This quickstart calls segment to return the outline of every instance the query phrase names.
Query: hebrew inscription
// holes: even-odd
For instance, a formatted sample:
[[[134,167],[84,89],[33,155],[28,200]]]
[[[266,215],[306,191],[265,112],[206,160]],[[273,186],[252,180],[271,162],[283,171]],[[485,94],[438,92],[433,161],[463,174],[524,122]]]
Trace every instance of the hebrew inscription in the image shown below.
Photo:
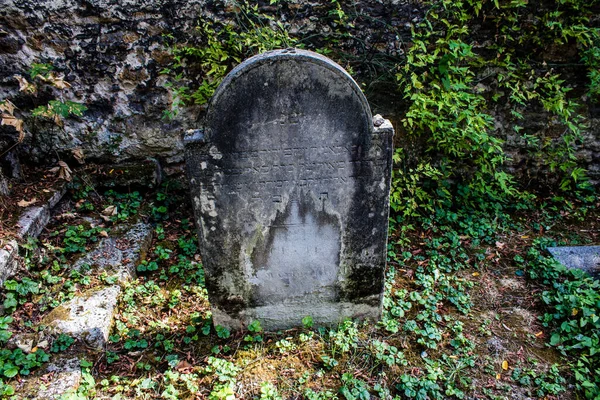
[[[310,315],[319,324],[335,324],[344,317],[377,318],[381,310],[387,234],[388,203],[393,129],[383,118],[375,128],[366,99],[352,78],[339,66],[326,58],[311,52],[292,49],[271,52],[249,59],[232,71],[217,90],[211,102],[203,129],[189,132],[185,139],[187,168],[214,323],[240,329],[255,319],[259,319],[266,329],[280,329],[299,325],[303,316]]]

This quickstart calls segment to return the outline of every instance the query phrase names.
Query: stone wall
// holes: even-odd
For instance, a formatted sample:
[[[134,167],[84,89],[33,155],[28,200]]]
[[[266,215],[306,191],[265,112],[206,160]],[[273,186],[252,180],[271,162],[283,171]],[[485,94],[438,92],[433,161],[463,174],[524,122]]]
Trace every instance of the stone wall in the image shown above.
[[[87,161],[116,162],[155,158],[168,170],[184,161],[181,133],[190,128],[196,128],[205,111],[203,106],[188,106],[174,120],[166,120],[161,117],[172,101],[171,92],[164,86],[168,78],[160,72],[172,62],[164,34],[173,35],[178,43],[195,42],[194,31],[200,18],[234,22],[236,9],[234,1],[188,0],[4,0],[0,12],[0,99],[11,99],[23,117],[27,117],[27,111],[54,98],[62,98],[85,104],[88,109],[81,118],[70,118],[62,129],[49,122],[31,119],[25,121],[26,141],[18,147],[22,161],[55,162],[58,154],[68,160],[70,149],[82,148]],[[338,46],[353,58],[337,59],[360,82],[368,82],[386,72],[393,76],[393,63],[399,61],[410,44],[411,27],[421,20],[425,12],[416,0],[364,0],[351,5],[354,39],[340,39]],[[305,48],[312,49],[336,29],[330,14],[332,4],[328,1],[305,1],[291,0],[272,6],[269,1],[259,2],[259,11],[274,16],[294,37],[302,37]],[[72,87],[64,92],[47,86],[35,96],[21,94],[15,75],[25,75],[31,63],[51,63]],[[396,124],[398,144],[402,141],[402,129],[399,123],[406,107],[393,84],[364,86],[373,111],[391,118]],[[581,165],[589,170],[594,183],[600,182],[600,118],[593,111],[588,113],[590,128],[579,153]],[[527,181],[535,170],[535,161],[530,160],[518,138],[502,126],[502,114],[507,111],[499,110],[497,133],[507,139],[506,151],[513,158],[508,168]],[[380,62],[367,64],[374,56],[387,57],[392,67],[383,66],[375,72],[369,68]],[[0,126],[0,149],[4,139],[12,128]],[[527,119],[535,125],[536,115]]]
[[[19,85],[13,76],[17,74],[25,75],[32,63],[51,63],[73,87],[64,93],[65,99],[85,104],[88,108],[83,117],[66,123],[63,131],[50,124],[26,124],[26,130],[38,137],[38,143],[54,137],[53,144],[68,148],[82,147],[87,158],[102,161],[115,161],[134,158],[159,157],[171,162],[180,160],[182,148],[179,136],[185,129],[196,125],[198,109],[191,107],[175,121],[167,122],[160,118],[171,100],[159,71],[171,61],[163,43],[163,35],[175,31],[179,36],[192,30],[203,7],[204,0],[136,0],[132,1],[110,0],[5,0],[0,15],[0,98],[10,98],[17,107],[25,110],[44,103],[52,96],[58,96],[57,89],[40,93],[33,98],[18,93]],[[38,151],[32,147],[33,155]]]

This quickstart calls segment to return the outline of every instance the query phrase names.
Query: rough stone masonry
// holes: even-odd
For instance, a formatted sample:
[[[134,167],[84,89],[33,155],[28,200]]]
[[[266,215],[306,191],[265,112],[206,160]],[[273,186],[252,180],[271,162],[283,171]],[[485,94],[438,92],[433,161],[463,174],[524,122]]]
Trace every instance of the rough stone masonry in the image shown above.
[[[299,325],[303,317],[311,315],[317,324],[332,325],[346,317],[378,318],[381,310],[386,252],[393,128],[389,122],[378,116],[373,119],[366,99],[355,81],[337,64],[325,57],[309,51],[289,49],[268,52],[245,61],[231,72],[217,90],[211,102],[203,129],[188,132],[185,138],[187,167],[214,323],[240,330],[253,320],[259,320],[266,330],[283,329]]]

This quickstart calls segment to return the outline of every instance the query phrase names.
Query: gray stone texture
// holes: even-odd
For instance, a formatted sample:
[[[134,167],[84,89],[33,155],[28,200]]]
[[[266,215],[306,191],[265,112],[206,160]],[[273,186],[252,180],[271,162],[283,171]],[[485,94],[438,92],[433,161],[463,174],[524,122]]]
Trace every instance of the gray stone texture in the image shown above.
[[[66,184],[63,183],[60,187],[51,194],[46,203],[40,206],[33,206],[26,208],[22,215],[21,215],[17,224],[19,228],[17,235],[20,239],[25,239],[29,237],[36,238],[46,226],[49,221],[52,208],[54,208],[62,198],[66,192]]]
[[[50,362],[40,373],[26,378],[20,382],[20,386],[17,386],[17,391],[19,398],[36,399],[36,400],[59,399],[67,393],[74,393],[81,383],[82,375],[79,358],[75,357],[61,357]]]
[[[552,247],[546,248],[555,259],[568,268],[584,270],[594,276],[600,278],[600,246],[563,246],[559,247]]]
[[[139,223],[132,226],[118,226],[111,232],[110,237],[100,240],[95,248],[76,261],[72,267],[78,271],[84,267],[89,267],[98,275],[105,272],[110,276],[116,275],[121,282],[128,281],[135,278],[137,265],[144,259],[151,243],[153,232],[151,225],[143,223]]]
[[[0,98],[12,98],[23,113],[32,101],[17,93],[19,86],[13,75],[25,75],[33,62],[52,63],[73,87],[63,93],[65,99],[85,103],[89,109],[82,118],[67,119],[63,132],[51,124],[35,124],[37,139],[56,138],[55,143],[66,149],[82,147],[88,159],[119,161],[136,158],[156,157],[165,163],[165,170],[177,173],[183,150],[178,132],[193,128],[204,107],[187,107],[172,121],[162,120],[162,113],[174,99],[165,86],[168,78],[159,71],[169,66],[172,60],[165,34],[172,34],[180,44],[200,45],[202,40],[193,29],[203,21],[220,21],[225,25],[236,26],[235,3],[204,0],[89,0],[3,0],[0,14]],[[427,11],[421,2],[402,0],[363,0],[348,6],[358,12],[351,29],[353,38],[340,39],[335,46],[352,54],[349,62],[357,73],[368,81],[374,78],[371,67],[361,62],[372,58],[380,60],[402,59],[405,49],[411,45],[411,29],[422,20]],[[289,1],[271,5],[262,2],[258,10],[276,19],[272,23],[274,30],[276,21],[311,48],[336,30],[329,15],[332,5],[321,1]],[[558,174],[549,174],[545,166],[529,154],[530,149],[512,129],[511,108],[500,108],[493,114],[497,124],[496,135],[506,141],[504,146],[508,156],[507,169],[517,175],[522,182],[537,182],[555,181]],[[578,165],[587,169],[593,183],[600,183],[600,108],[589,104],[589,125],[579,152]],[[368,87],[375,102],[388,117],[392,111],[397,113],[393,121],[400,122],[408,105],[396,96],[391,100],[392,84],[376,82]],[[548,113],[527,109],[523,122],[524,131],[555,141]],[[545,53],[546,62],[567,65],[580,63],[580,55],[569,58],[573,46],[567,43],[556,51]],[[398,133],[396,141],[411,144],[415,151],[406,146],[408,161],[418,160],[421,154],[420,143]],[[184,83],[196,88],[205,77],[192,66],[184,71]],[[560,70],[566,81],[581,82],[581,68]],[[25,145],[18,150],[35,155],[37,150]],[[486,36],[471,37],[474,42],[485,43]],[[479,87],[491,97],[494,88]]]
[[[267,330],[298,326],[304,316],[311,315],[318,324],[334,324],[345,317],[378,317],[380,313],[385,262],[393,129],[390,123],[378,117],[374,126],[369,105],[357,84],[339,65],[315,53],[293,49],[265,53],[247,60],[231,72],[217,90],[210,104],[203,130],[190,131],[186,137],[186,162],[206,273],[206,280],[215,323],[239,329],[257,318]]]
[[[63,132],[50,124],[25,127],[35,129],[38,140],[54,137],[54,144],[67,149],[81,147],[88,159],[113,161],[157,157],[168,164],[182,163],[183,148],[179,132],[195,126],[197,119],[203,112],[203,106],[185,107],[173,121],[162,120],[163,113],[174,99],[165,84],[169,78],[160,72],[171,65],[170,42],[164,35],[172,35],[177,44],[203,45],[207,41],[195,31],[197,26],[208,20],[234,26],[239,18],[234,3],[205,0],[88,0],[3,0],[0,13],[0,97],[14,99],[21,112],[28,110],[30,101],[19,94],[15,74],[26,76],[33,62],[51,63],[72,87],[61,94],[65,99],[87,104],[88,110],[82,118],[71,118],[66,121]],[[358,37],[368,40],[369,45],[388,50],[390,55],[402,54],[403,43],[410,37],[410,23],[422,14],[415,4],[395,4],[393,11],[379,0],[364,1],[360,8],[372,17],[366,21],[380,19],[390,26],[399,26],[401,32],[388,30],[381,32],[382,23],[371,22],[373,26],[358,26],[355,30]],[[318,37],[333,30],[327,17],[331,7],[319,1],[281,2],[276,6],[262,4],[259,12],[276,17],[292,35]],[[184,80],[193,90],[205,78],[193,65],[184,71]],[[349,49],[357,48],[354,39],[338,44]],[[35,155],[36,148],[19,147]],[[274,21],[272,27],[279,30]]]
[[[114,315],[121,288],[117,285],[110,286],[98,289],[92,289],[75,297],[70,301],[57,307],[53,310],[42,320],[42,324],[47,326],[51,332],[58,334],[63,333],[81,339],[89,346],[95,349],[99,350],[103,349],[108,340],[114,319]]]
[[[98,349],[103,349],[108,339],[114,320],[114,315],[121,288],[118,284],[102,288],[90,290],[78,295],[68,302],[54,309],[43,319],[42,324],[47,325],[52,333],[66,333],[83,340],[91,347]],[[83,257],[76,261],[72,268],[78,270],[85,266],[90,267],[95,274],[105,273],[111,276],[117,276],[121,284],[136,277],[136,267],[145,256],[151,242],[153,232],[150,225],[143,223],[139,223],[131,226],[118,226],[111,232],[111,236],[100,241],[95,248]]]
[[[18,243],[14,240],[4,240],[0,239],[0,287],[2,287],[3,283],[12,276],[13,276],[16,271],[18,267]]]

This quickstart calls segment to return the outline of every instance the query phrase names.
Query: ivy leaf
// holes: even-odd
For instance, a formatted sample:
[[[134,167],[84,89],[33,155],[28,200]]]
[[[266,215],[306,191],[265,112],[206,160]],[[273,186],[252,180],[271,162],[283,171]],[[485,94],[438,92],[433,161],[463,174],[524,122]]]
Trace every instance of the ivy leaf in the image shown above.
[[[19,371],[17,367],[9,363],[6,363],[4,367],[4,372],[3,372],[6,377],[11,378],[15,376],[16,376]]]

